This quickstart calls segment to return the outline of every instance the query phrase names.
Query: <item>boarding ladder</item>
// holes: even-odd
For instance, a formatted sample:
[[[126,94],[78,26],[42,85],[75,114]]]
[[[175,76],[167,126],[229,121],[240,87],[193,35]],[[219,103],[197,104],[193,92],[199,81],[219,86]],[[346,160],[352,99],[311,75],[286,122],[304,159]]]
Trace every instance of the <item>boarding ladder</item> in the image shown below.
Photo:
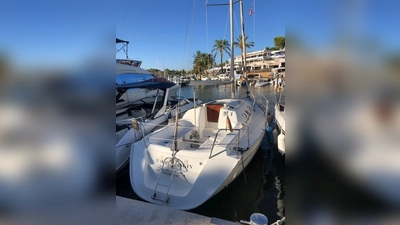
[[[176,174],[180,174],[183,176],[185,175],[181,172],[183,171],[177,171],[182,169],[183,168],[187,168],[186,167],[180,159],[173,157],[168,157],[163,160],[163,162],[160,173],[159,174],[157,182],[155,186],[153,194],[151,198],[154,200],[162,201],[163,202],[168,203],[169,197],[169,192],[172,182],[173,178]],[[168,183],[162,183],[161,180],[161,175],[170,173],[170,177]],[[160,186],[167,189],[165,193],[161,191],[158,191],[159,188],[160,190]],[[168,162],[167,164],[166,166],[166,162]],[[161,195],[165,194],[165,196]],[[163,168],[166,167],[168,168]]]

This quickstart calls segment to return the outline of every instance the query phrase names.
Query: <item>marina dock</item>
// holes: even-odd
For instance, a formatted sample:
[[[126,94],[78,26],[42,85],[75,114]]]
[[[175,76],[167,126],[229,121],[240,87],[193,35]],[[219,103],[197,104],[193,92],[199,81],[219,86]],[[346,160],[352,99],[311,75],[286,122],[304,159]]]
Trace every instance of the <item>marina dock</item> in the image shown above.
[[[149,225],[154,224],[154,225],[163,224],[186,225],[186,224],[197,225],[236,225],[241,223],[232,222],[216,218],[212,218],[189,212],[175,209],[169,207],[152,204],[145,202],[129,199],[117,196],[116,199],[117,225],[134,224],[145,224]]]
[[[190,81],[190,82],[189,86],[206,85],[221,85],[230,84],[233,82],[231,81],[225,81],[209,80],[205,81],[201,80],[196,80],[198,81]]]

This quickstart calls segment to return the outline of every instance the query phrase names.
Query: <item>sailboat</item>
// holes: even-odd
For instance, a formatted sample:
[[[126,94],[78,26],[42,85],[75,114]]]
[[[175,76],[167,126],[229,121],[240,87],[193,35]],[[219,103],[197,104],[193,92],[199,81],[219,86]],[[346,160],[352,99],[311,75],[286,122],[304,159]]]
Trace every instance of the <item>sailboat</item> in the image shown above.
[[[139,197],[151,203],[172,207],[176,209],[187,210],[196,208],[221,191],[239,176],[255,155],[263,139],[267,123],[268,100],[265,99],[264,106],[249,95],[245,98],[232,98],[210,101],[187,111],[180,120],[176,119],[174,124],[170,124],[154,132],[147,135],[142,139],[132,145],[130,161],[130,177],[132,188]],[[233,68],[231,68],[231,77],[233,77]],[[232,15],[232,0],[230,1]],[[234,35],[231,31],[231,41]],[[234,88],[234,79],[231,84]],[[232,28],[232,16],[231,17],[231,30]],[[231,56],[233,59],[233,47]]]

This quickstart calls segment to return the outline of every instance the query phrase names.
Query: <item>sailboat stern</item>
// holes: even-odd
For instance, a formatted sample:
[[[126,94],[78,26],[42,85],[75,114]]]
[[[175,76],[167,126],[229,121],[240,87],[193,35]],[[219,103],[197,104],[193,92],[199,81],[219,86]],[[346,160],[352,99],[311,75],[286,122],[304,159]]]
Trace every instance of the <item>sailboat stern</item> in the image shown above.
[[[131,180],[133,189],[142,199],[156,204],[169,206],[177,209],[188,210],[198,207],[214,195],[221,185],[220,181],[229,175],[229,171],[224,172],[212,171],[211,168],[218,168],[206,166],[210,164],[209,153],[205,152],[199,152],[188,150],[181,150],[173,157],[170,147],[151,144],[139,155],[134,153],[135,164],[131,164]],[[142,157],[139,161],[137,157]]]

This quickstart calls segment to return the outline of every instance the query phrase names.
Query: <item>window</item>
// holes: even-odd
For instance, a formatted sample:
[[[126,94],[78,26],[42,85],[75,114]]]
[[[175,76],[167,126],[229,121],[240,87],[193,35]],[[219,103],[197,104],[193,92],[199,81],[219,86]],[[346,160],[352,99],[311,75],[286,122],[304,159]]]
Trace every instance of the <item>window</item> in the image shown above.
[[[121,85],[131,83],[141,82],[152,79],[155,79],[155,76],[151,74],[120,74],[116,76],[116,83],[117,85]]]

